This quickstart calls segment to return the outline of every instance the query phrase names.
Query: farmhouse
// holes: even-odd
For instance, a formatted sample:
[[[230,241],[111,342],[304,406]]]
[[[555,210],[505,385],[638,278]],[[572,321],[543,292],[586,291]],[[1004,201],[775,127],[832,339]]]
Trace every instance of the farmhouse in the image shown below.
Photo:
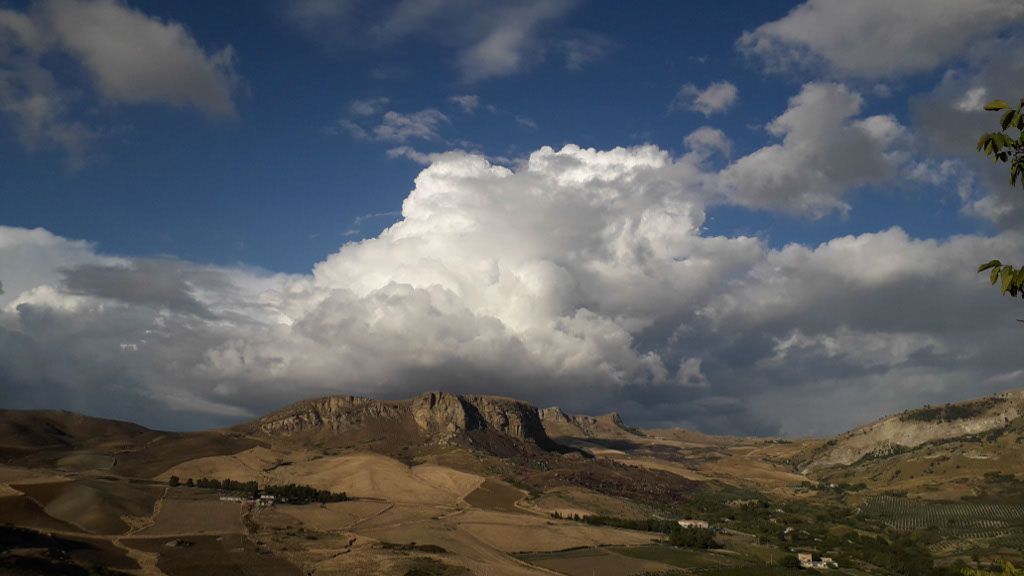
[[[797,554],[798,559],[802,568],[808,569],[812,568],[817,569],[822,569],[839,568],[838,564],[830,557],[821,556],[819,560],[813,560],[813,554],[809,552],[802,552]]]
[[[678,525],[684,528],[709,528],[709,523],[703,520],[689,519],[682,519],[678,521]]]

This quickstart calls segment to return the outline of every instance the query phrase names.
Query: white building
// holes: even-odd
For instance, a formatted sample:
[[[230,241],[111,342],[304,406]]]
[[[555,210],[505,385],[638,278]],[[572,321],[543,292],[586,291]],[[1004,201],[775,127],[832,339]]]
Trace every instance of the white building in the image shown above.
[[[812,553],[798,553],[797,557],[800,563],[801,567],[806,569],[810,568],[819,569],[839,568],[838,563],[834,561],[831,557],[821,557],[818,561],[814,561]]]
[[[682,519],[677,521],[680,527],[687,528],[709,528],[709,524],[707,521],[692,519]]]

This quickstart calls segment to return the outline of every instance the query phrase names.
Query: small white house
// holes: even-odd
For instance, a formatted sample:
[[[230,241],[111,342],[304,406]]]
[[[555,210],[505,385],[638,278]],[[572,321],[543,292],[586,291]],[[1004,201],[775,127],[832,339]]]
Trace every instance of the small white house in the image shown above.
[[[709,523],[703,520],[689,519],[682,519],[677,521],[680,527],[687,528],[709,528]]]
[[[797,556],[800,563],[801,567],[807,569],[811,568],[818,569],[833,569],[839,567],[832,557],[821,557],[819,560],[815,561],[811,553],[798,553]]]

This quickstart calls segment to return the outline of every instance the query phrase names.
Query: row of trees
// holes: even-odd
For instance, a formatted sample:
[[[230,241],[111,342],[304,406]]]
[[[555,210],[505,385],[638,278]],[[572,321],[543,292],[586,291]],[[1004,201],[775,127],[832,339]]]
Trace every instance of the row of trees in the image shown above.
[[[263,495],[270,495],[281,501],[296,504],[340,502],[348,500],[347,494],[343,492],[334,492],[319,489],[306,485],[292,483],[284,485],[267,485],[260,489],[256,481],[249,481],[243,482],[230,479],[223,480],[203,478],[196,480],[188,478],[183,484],[178,476],[171,476],[168,481],[168,486],[175,487],[183,485],[193,487],[234,492],[253,498]]]
[[[700,549],[720,548],[719,544],[714,539],[714,531],[708,528],[682,527],[676,521],[656,518],[640,519],[630,519],[608,516],[574,514],[570,516],[564,516],[556,511],[551,514],[552,518],[567,519],[591,525],[608,526],[625,529],[662,533],[667,535],[672,546]]]

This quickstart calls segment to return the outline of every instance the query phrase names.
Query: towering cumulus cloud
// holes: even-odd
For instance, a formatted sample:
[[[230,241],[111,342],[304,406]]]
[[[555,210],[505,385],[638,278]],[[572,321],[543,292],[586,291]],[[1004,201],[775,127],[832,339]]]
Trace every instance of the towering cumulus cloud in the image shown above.
[[[559,150],[543,147],[514,169],[493,165],[478,155],[454,152],[434,156],[403,203],[401,220],[374,238],[347,244],[304,275],[290,276],[197,265],[176,260],[115,258],[98,254],[92,246],[37,230],[0,228],[0,380],[8,406],[53,404],[177,427],[226,422],[308,395],[334,393],[403,396],[429,387],[505,394],[586,411],[621,409],[636,422],[699,425],[710,430],[799,433],[843,426],[843,418],[822,418],[821,406],[859,393],[867,409],[877,409],[871,398],[909,402],[957,386],[980,389],[1013,371],[1002,336],[1014,327],[992,327],[1005,305],[979,286],[970,268],[982,255],[1024,248],[1020,236],[960,237],[944,242],[914,240],[898,229],[835,240],[817,247],[794,245],[773,251],[756,238],[709,236],[705,231],[705,208],[735,193],[706,168],[707,151],[698,146],[679,158],[652,146],[597,151],[569,145]],[[795,408],[786,422],[775,418],[779,406]]]

